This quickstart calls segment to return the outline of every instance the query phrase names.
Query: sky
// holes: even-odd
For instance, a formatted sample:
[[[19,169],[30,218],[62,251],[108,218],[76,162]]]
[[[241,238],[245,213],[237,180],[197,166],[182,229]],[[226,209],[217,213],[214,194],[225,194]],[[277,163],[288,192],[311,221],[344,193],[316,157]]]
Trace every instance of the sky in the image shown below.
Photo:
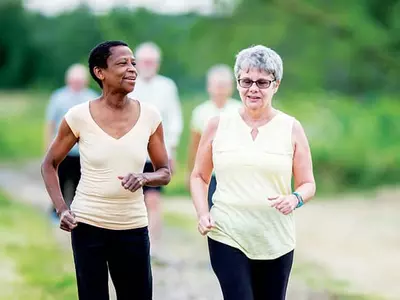
[[[41,12],[48,15],[52,15],[60,13],[66,10],[70,10],[82,3],[87,3],[95,12],[100,13],[105,12],[114,6],[125,6],[131,8],[144,7],[160,13],[184,13],[189,11],[193,11],[207,14],[212,12],[213,0],[24,0],[25,7],[29,9]]]

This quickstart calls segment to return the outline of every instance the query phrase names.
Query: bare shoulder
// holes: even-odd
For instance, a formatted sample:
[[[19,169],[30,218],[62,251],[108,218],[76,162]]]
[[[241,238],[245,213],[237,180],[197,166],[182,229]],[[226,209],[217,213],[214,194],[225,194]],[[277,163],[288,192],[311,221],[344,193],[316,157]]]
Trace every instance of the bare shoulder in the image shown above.
[[[295,144],[304,146],[308,145],[308,140],[304,129],[300,121],[294,118],[293,122],[292,131],[292,139]]]

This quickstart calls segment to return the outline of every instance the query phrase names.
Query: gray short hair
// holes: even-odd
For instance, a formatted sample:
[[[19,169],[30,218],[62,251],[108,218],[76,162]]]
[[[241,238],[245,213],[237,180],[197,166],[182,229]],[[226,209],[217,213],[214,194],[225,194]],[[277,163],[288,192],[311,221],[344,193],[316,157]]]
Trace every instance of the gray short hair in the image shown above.
[[[262,45],[257,45],[241,50],[236,56],[236,60],[234,68],[235,77],[238,78],[239,72],[242,70],[246,70],[250,69],[255,68],[259,70],[273,75],[276,80],[282,80],[283,74],[283,63],[281,57],[273,50],[269,48]]]
[[[161,59],[162,52],[159,46],[153,42],[152,42],[148,41],[150,42],[145,42],[138,45],[135,50],[135,54],[137,57],[140,56],[141,52],[146,50],[150,50],[155,52],[158,57],[158,59]]]
[[[218,64],[213,66],[208,70],[207,75],[207,80],[209,80],[214,77],[217,77],[226,79],[230,81],[234,81],[234,77],[232,69],[230,66],[223,64]]]
[[[84,79],[88,79],[88,74],[87,67],[84,66],[84,65],[77,63],[76,63],[67,68],[65,75],[66,80],[72,79],[72,78],[76,77]]]

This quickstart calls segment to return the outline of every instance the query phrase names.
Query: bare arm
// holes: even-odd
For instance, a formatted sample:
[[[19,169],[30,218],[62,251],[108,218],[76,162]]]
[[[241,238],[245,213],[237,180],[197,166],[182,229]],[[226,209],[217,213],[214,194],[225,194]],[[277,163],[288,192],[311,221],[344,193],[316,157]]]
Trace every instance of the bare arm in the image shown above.
[[[144,173],[145,181],[145,185],[150,186],[154,186],[167,185],[170,181],[171,177],[170,170],[168,162],[168,157],[164,141],[163,127],[161,123],[160,124],[152,136],[150,137],[148,147],[148,152],[151,160],[154,167],[155,172],[148,173]]]
[[[57,171],[59,165],[63,160],[71,149],[76,143],[78,139],[77,139],[73,133],[65,120],[63,120],[59,129],[57,136],[53,142],[50,146],[46,154],[41,166],[41,171],[44,182],[49,195],[53,203],[55,208],[58,215],[67,210],[69,210],[63,198],[60,187],[59,182]]]
[[[201,135],[199,132],[192,130],[191,129],[190,144],[189,142],[188,157],[188,171],[191,173],[193,171],[197,149],[198,149],[201,137]]]
[[[293,171],[295,190],[297,192],[301,195],[304,201],[305,202],[309,201],[315,194],[316,190],[316,186],[314,177],[313,173],[313,169],[311,153],[308,141],[305,132],[299,121],[295,121],[293,128],[293,140],[294,148],[293,167]]]
[[[218,127],[219,121],[219,117],[215,117],[209,121],[208,125],[205,131],[201,137],[198,148],[194,166],[190,181],[191,193],[193,201],[197,214],[199,218],[209,213],[209,210],[207,202],[208,187],[210,180],[213,168],[212,153],[212,142],[215,136],[216,131]]]
[[[293,170],[292,170],[294,178],[295,191],[302,196],[304,203],[310,200],[315,195],[316,187],[313,172],[312,162],[310,149],[306,135],[300,123],[296,120],[293,125],[292,134],[292,143],[294,151],[293,158]],[[275,208],[285,215],[290,214],[298,205],[299,201],[295,195],[280,195],[278,196],[270,197],[267,199],[272,200],[271,206]]]

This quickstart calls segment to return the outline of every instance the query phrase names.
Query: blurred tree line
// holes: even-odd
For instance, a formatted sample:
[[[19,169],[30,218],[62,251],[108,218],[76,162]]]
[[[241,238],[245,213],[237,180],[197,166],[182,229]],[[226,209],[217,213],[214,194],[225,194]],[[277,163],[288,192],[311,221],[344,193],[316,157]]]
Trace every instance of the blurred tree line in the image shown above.
[[[186,125],[193,108],[205,96],[193,94],[204,93],[204,74],[210,66],[217,63],[225,63],[233,66],[235,54],[243,48],[253,44],[264,44],[278,51],[284,60],[284,79],[274,104],[301,121],[309,137],[312,149],[315,172],[319,191],[342,191],[348,188],[364,189],[383,184],[398,183],[400,158],[400,104],[398,100],[400,71],[400,0],[335,0],[218,0],[217,12],[210,17],[193,14],[179,15],[158,15],[143,9],[132,10],[117,8],[105,15],[95,15],[85,6],[57,16],[44,16],[24,9],[20,0],[0,0],[0,88],[15,89],[30,89],[29,97],[34,98],[32,88],[47,92],[64,84],[64,72],[69,65],[76,62],[86,63],[89,51],[99,42],[112,39],[124,40],[133,48],[143,41],[153,40],[163,49],[162,73],[176,79],[180,92],[188,94],[182,98]],[[41,155],[41,144],[36,141],[42,130],[42,111],[31,111],[12,124],[6,119],[0,121],[0,159],[30,154]],[[189,130],[186,126],[179,149],[180,166],[169,188],[176,192],[185,191],[186,156]],[[229,6],[230,1],[234,1],[235,6]]]
[[[53,88],[63,84],[65,68],[77,61],[86,63],[89,50],[102,40],[119,39],[126,41],[133,48],[142,41],[152,40],[159,44],[163,51],[162,73],[175,79],[182,91],[194,91],[203,89],[204,73],[214,63],[225,63],[233,65],[235,54],[241,49],[253,44],[264,44],[278,51],[284,59],[284,79],[285,89],[307,91],[332,90],[365,98],[378,93],[395,93],[399,91],[398,79],[400,75],[400,0],[360,0],[356,1],[340,0],[333,1],[321,0],[240,0],[233,10],[227,11],[223,4],[214,16],[203,16],[194,14],[178,15],[158,15],[143,9],[132,10],[117,8],[104,15],[94,15],[88,8],[83,6],[73,11],[50,17],[24,10],[21,0],[3,0],[0,5],[0,88],[24,88],[28,87]]]

